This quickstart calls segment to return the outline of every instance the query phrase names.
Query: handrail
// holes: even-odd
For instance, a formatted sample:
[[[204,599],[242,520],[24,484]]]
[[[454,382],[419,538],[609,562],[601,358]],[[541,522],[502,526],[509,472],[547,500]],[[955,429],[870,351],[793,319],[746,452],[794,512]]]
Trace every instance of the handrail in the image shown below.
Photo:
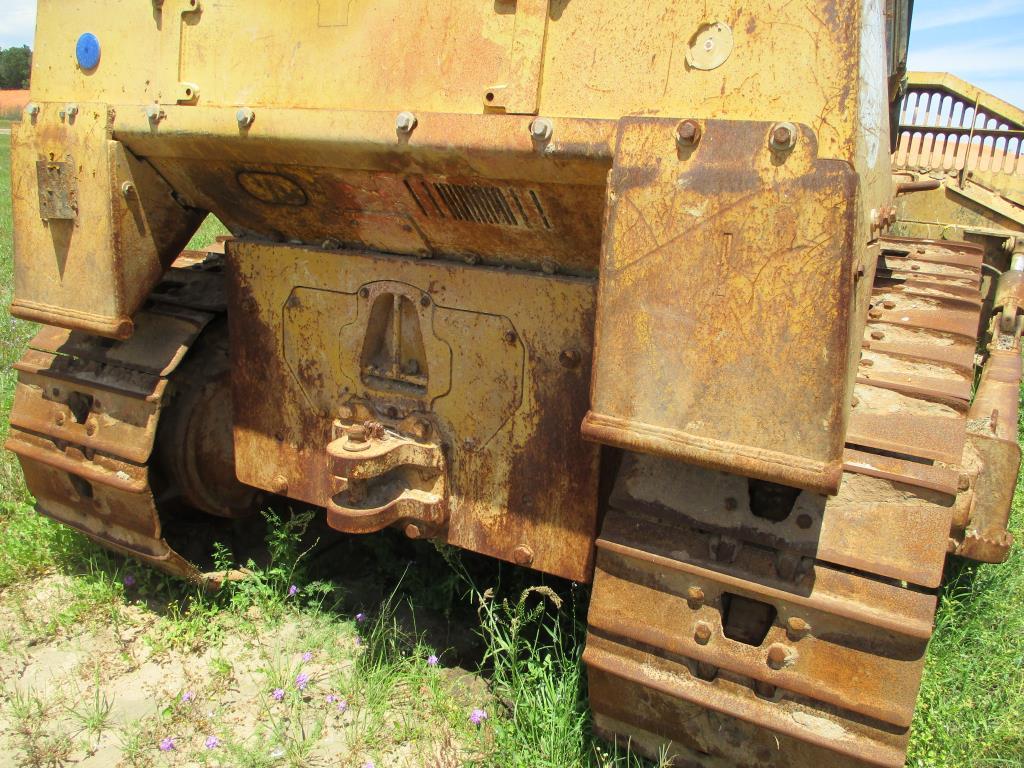
[[[995,189],[1024,188],[1024,111],[951,74],[930,72],[911,72],[899,112],[898,139],[893,158],[894,169],[957,175],[962,183],[965,174]]]

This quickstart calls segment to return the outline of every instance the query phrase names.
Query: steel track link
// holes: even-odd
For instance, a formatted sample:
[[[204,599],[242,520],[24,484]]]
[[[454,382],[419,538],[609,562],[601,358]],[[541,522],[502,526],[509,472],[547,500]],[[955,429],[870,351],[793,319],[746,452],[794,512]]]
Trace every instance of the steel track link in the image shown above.
[[[666,744],[677,765],[710,768],[893,768],[904,765],[906,746],[951,532],[971,507],[975,474],[971,475],[967,428],[981,307],[982,252],[970,245],[893,239],[883,242],[853,399],[841,491],[832,498],[638,454],[627,454],[618,475],[600,537],[586,651],[595,729],[654,757]]]
[[[186,358],[193,353],[202,334],[220,321],[225,313],[221,256],[215,253],[185,252],[175,261],[135,319],[135,334],[123,342],[43,325],[16,366],[18,380],[11,416],[11,429],[5,447],[18,455],[28,488],[40,513],[73,527],[104,546],[142,560],[172,575],[200,581],[224,575],[201,573],[195,564],[169,545],[160,512],[190,496],[153,465],[158,456],[158,428],[177,392],[200,388],[203,382],[180,381]],[[230,412],[227,427],[230,441]],[[206,511],[225,514],[215,508]]]

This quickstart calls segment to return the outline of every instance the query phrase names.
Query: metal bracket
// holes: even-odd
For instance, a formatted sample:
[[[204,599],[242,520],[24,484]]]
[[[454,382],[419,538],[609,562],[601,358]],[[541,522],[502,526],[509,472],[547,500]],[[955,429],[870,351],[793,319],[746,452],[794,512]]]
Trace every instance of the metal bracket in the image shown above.
[[[36,164],[40,215],[43,220],[74,220],[78,216],[77,183],[74,171],[74,161],[69,155],[66,161],[39,160]]]
[[[182,75],[182,68],[184,61],[183,49],[184,29],[188,22],[185,17],[202,14],[201,0],[164,0],[156,6],[160,9],[162,37],[160,48],[161,66],[160,71],[166,79],[162,84],[160,103],[196,104],[199,97],[199,86],[193,82],[185,81]]]
[[[336,438],[326,447],[334,480],[333,494],[327,505],[327,521],[332,528],[350,533],[369,533],[402,522],[407,523],[407,533],[415,538],[437,533],[447,521],[445,460],[440,445],[412,439],[387,429],[381,423],[347,424],[337,421],[334,427]]]
[[[539,105],[539,93],[550,6],[550,0],[517,0],[513,37],[508,60],[508,77],[505,83],[490,86],[484,93],[484,105],[486,109],[511,114],[537,114]]]

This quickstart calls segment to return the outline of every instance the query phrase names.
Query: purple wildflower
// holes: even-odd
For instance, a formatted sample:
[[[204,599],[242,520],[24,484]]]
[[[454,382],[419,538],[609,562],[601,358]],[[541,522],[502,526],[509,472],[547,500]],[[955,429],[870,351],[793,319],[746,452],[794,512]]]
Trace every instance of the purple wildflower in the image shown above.
[[[195,696],[192,691],[185,691],[181,696],[181,702],[188,703],[194,700]]]
[[[159,749],[164,752],[171,751],[175,749],[175,742],[173,738],[169,737],[166,737],[160,741],[159,745]]]
[[[206,738],[205,743],[206,749],[214,749],[220,747],[220,742],[219,738],[215,735],[211,735]]]
[[[313,657],[313,653],[309,651],[303,653],[301,658],[303,662],[307,662],[311,661]]]
[[[358,612],[355,616],[356,623],[361,623],[365,622],[367,618],[366,614],[362,612]]]
[[[337,704],[337,710],[339,713],[343,713],[347,710],[348,706],[347,702],[343,700],[339,700]]]
[[[427,665],[433,667],[438,665],[439,661],[438,656],[431,654],[426,661]]]
[[[297,595],[298,589],[296,585],[292,584],[289,588],[287,593],[289,597],[293,597]]]
[[[130,572],[123,577],[123,584],[125,588],[130,588],[136,586],[136,579]]]
[[[326,701],[328,704],[335,703],[338,699],[338,697],[334,694],[328,694],[326,697]]]
[[[362,768],[375,768],[375,763],[371,760],[372,761],[368,761],[363,764]]]
[[[469,721],[474,725],[479,725],[489,717],[485,710],[477,708],[473,710],[469,717]]]
[[[300,690],[304,690],[309,682],[310,676],[305,673],[300,673],[296,678],[295,683],[296,687]]]
[[[362,640],[360,637],[356,637],[354,641],[354,645],[358,647],[362,645]]]
[[[276,701],[280,701],[284,698],[285,692],[282,688],[275,688],[272,693],[272,698]]]

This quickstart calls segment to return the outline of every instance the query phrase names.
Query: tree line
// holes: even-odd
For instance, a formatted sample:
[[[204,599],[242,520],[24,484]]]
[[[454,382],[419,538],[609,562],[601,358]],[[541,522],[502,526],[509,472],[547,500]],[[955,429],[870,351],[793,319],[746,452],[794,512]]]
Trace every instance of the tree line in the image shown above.
[[[20,47],[0,48],[0,89],[27,89],[29,85],[32,51],[26,44]]]

